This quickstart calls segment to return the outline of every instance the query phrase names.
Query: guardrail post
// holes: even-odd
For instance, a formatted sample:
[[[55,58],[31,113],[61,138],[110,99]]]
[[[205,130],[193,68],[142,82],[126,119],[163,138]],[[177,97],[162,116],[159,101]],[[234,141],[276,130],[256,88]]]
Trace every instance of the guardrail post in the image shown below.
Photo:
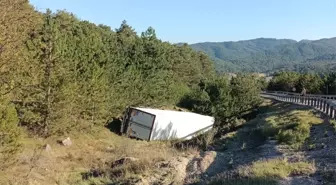
[[[334,119],[335,117],[335,106],[333,106],[331,112],[332,110],[331,114],[331,118]]]
[[[313,107],[316,107],[316,99],[317,98],[313,97]]]
[[[333,106],[331,105],[329,105],[329,112],[328,117],[329,115],[331,119],[333,115]]]
[[[312,106],[312,101],[311,97],[308,97],[308,105],[311,106]]]
[[[327,104],[326,105],[326,100],[324,98],[323,103],[323,109],[322,109],[324,113],[326,112],[326,108]]]
[[[332,118],[333,110],[333,106],[331,105],[329,105],[329,110],[330,108],[329,113],[330,118]]]
[[[316,104],[314,96],[312,99],[312,106],[315,107],[315,102]]]
[[[329,115],[330,108],[330,104],[329,106],[328,102],[326,102],[326,113],[329,117],[330,113]]]

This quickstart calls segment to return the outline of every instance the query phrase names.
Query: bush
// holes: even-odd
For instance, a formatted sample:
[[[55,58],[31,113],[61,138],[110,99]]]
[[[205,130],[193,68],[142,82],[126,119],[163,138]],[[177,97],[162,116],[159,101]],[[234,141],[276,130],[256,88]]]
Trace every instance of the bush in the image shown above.
[[[302,145],[309,136],[310,132],[310,125],[308,124],[301,123],[294,129],[285,130],[281,130],[277,136],[277,140],[282,143],[290,144],[291,145],[298,145],[298,146]]]
[[[21,133],[19,128],[17,124],[18,124],[18,119],[15,107],[11,104],[4,102],[0,104],[0,161],[1,161],[3,165],[1,166],[6,166],[5,163],[10,163],[12,157],[16,154],[19,149],[19,145],[20,146],[18,141],[20,137]]]
[[[319,124],[323,122],[323,120],[317,117],[310,111],[305,111],[301,110],[299,111],[292,111],[288,113],[284,114],[280,114],[276,116],[271,116],[265,119],[265,122],[263,130],[263,134],[268,137],[274,137],[281,143],[285,143],[292,146],[294,148],[298,148],[303,145],[303,144],[310,134],[310,129],[313,124]]]
[[[211,114],[211,109],[212,107],[210,99],[207,93],[199,89],[193,89],[192,91],[188,93],[183,97],[178,105],[182,107],[186,108],[194,112],[202,114]]]
[[[279,128],[277,126],[277,122],[276,124],[275,120],[270,120],[264,125],[262,133],[267,137],[272,137],[278,134],[279,132]]]

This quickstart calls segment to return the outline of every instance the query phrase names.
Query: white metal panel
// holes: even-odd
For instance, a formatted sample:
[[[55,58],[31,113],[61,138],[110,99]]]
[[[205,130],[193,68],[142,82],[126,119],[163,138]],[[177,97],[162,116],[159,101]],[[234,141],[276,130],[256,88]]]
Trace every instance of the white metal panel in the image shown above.
[[[132,136],[140,139],[147,140],[149,139],[151,132],[151,130],[147,128],[143,127],[140,125],[133,123],[132,122],[129,128],[131,129],[130,136]]]
[[[134,109],[133,108],[130,118],[131,122],[132,121],[143,125],[147,127],[151,128],[153,123],[153,120],[155,116],[145,112]]]
[[[184,112],[165,110],[154,109],[144,108],[136,108],[138,109],[155,115],[156,117],[153,128],[151,136],[151,140],[164,140],[176,138],[183,138],[200,130],[207,128],[206,130],[211,129],[214,122],[214,118],[212,117],[189,112]],[[192,137],[188,137],[185,139],[189,139]]]
[[[150,138],[152,128],[153,122],[154,124],[155,115],[135,109],[131,109],[131,111],[128,126],[128,132],[130,136],[136,137],[140,139],[147,140],[151,139]]]

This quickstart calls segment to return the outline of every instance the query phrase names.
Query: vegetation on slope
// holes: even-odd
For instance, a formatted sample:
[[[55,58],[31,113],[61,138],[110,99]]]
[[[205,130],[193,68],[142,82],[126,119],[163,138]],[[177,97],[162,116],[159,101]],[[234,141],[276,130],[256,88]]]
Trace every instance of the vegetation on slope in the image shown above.
[[[323,152],[316,150],[313,158],[307,157],[313,155],[306,152],[315,152],[307,149],[311,143],[318,142],[315,137],[317,133],[311,133],[312,127],[325,127],[321,124],[322,119],[308,108],[302,107],[287,103],[275,102],[269,102],[260,107],[257,117],[240,126],[238,130],[228,133],[215,141],[213,146],[216,148],[217,153],[213,163],[206,172],[207,176],[202,177],[204,184],[209,183],[215,185],[222,185],[226,184],[233,185],[294,184],[301,181],[301,184],[311,184],[319,179],[321,173],[327,176],[322,182],[334,182],[330,170],[334,166],[326,167],[320,164],[334,164],[334,160],[326,157],[319,159],[316,155],[333,155],[332,141],[327,145],[330,147]],[[286,135],[289,142],[282,142],[278,135],[288,131],[294,133]],[[320,138],[324,143],[326,138]],[[297,147],[293,148],[294,144],[301,147]],[[306,127],[310,129],[302,129],[301,127]],[[315,158],[319,163],[315,163]],[[216,173],[211,172],[216,171]]]
[[[197,51],[201,51],[206,53],[214,60],[217,71],[222,72],[272,72],[280,70],[291,70],[299,72],[307,72],[314,71],[323,72],[330,71],[335,67],[336,57],[335,59],[336,51],[336,38],[324,39],[312,41],[303,40],[299,42],[287,39],[277,39],[259,38],[257,39],[234,42],[221,42],[213,43],[209,42],[193,44],[190,46]]]
[[[284,114],[272,116],[266,118],[266,122],[263,128],[263,133],[269,137],[273,137],[277,139],[279,143],[285,143],[294,147],[297,148],[301,147],[310,135],[310,131],[312,124],[321,124],[323,121],[319,118],[315,117],[312,112],[308,111],[301,111],[293,110],[295,111],[288,112]]]
[[[165,173],[167,181],[176,181],[175,177],[177,172],[173,167],[169,166],[169,162],[177,158],[188,155],[193,150],[186,150],[184,155],[177,150],[171,147],[169,143],[161,142],[154,142],[138,141],[119,136],[103,128],[98,127],[94,127],[91,133],[79,132],[71,134],[72,146],[65,147],[55,142],[59,137],[50,137],[46,139],[38,139],[27,137],[22,137],[22,150],[16,158],[17,162],[1,170],[0,175],[0,184],[60,184],[67,185],[80,184],[84,185],[93,184],[98,185],[118,183],[132,184],[145,178],[151,177],[154,174],[158,174]],[[123,162],[115,162],[121,159],[130,159]],[[50,144],[50,149],[46,149],[46,144]],[[158,179],[153,178],[153,180],[160,180],[158,176]]]

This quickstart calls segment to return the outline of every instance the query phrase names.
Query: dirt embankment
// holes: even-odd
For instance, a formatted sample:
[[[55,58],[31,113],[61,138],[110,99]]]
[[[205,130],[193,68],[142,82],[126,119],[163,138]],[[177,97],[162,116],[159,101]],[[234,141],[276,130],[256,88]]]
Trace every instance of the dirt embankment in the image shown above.
[[[214,150],[201,153],[190,161],[187,168],[187,175],[185,180],[185,184],[208,184],[249,185],[270,184],[291,185],[295,184],[308,185],[313,185],[336,184],[336,134],[335,129],[328,118],[313,110],[285,103],[274,103],[266,107],[266,111],[247,123],[237,131],[227,134],[216,140],[213,144]]]

